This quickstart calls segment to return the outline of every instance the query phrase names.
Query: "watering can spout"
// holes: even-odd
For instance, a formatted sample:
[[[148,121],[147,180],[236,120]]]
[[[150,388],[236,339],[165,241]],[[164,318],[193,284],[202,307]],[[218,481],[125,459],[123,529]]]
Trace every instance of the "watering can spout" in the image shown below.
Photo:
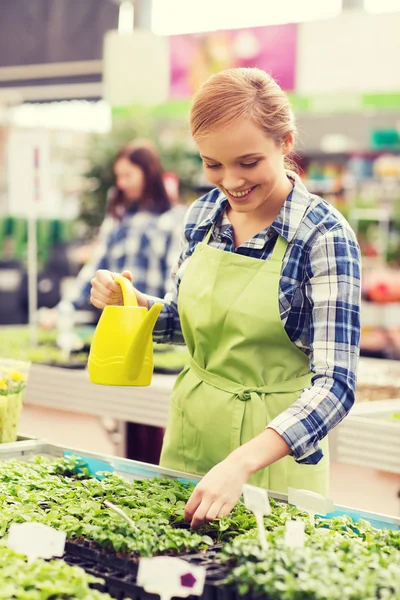
[[[140,325],[136,331],[130,347],[124,361],[124,369],[127,376],[132,381],[138,377],[142,369],[146,354],[146,349],[152,341],[152,332],[159,315],[163,307],[163,303],[155,303],[148,312]]]

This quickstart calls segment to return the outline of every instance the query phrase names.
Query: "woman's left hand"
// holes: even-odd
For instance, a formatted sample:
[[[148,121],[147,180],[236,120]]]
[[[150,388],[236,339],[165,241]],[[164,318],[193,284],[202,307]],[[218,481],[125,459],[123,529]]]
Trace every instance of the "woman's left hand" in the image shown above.
[[[252,474],[290,454],[291,449],[282,436],[273,429],[268,428],[260,434],[235,450],[224,460],[211,469],[198,484],[192,494],[186,506],[184,516],[186,521],[190,522],[193,528],[198,528],[204,521],[208,522],[214,519],[223,517],[229,514],[241,496],[243,486]]]
[[[190,498],[185,508],[184,517],[186,521],[190,522],[192,528],[197,528],[204,522],[208,522],[226,516],[231,512],[241,495],[243,486],[246,482],[250,475],[245,467],[234,461],[232,456],[228,456],[226,459],[218,464],[209,471],[197,485]]]

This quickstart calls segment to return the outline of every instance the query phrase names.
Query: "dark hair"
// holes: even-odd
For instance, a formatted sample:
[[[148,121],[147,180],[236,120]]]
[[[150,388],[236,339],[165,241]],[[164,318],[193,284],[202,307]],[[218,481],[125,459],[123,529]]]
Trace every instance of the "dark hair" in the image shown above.
[[[133,164],[141,168],[144,175],[144,187],[140,203],[142,207],[154,213],[161,214],[167,211],[171,206],[171,204],[164,185],[163,176],[163,170],[158,152],[154,146],[148,141],[137,141],[127,145],[120,150],[115,158],[114,165],[121,159],[126,159]],[[112,191],[109,199],[107,212],[115,218],[121,219],[125,213],[128,205],[128,200],[122,191],[115,187]]]

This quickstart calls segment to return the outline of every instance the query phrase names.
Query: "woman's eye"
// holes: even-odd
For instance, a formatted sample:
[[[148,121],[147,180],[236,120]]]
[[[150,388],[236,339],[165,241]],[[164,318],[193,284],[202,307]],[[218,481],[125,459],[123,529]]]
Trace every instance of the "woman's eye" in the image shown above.
[[[212,165],[205,163],[204,162],[205,167],[209,169],[213,169],[220,168],[221,165],[218,164]]]
[[[259,161],[255,161],[251,163],[242,163],[241,166],[247,168],[252,168],[256,166],[257,166],[257,165]]]

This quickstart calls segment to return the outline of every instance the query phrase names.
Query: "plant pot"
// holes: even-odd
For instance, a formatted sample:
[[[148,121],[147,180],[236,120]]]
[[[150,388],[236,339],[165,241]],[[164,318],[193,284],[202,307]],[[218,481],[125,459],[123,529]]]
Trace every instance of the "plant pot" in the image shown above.
[[[13,393],[8,395],[0,395],[0,443],[4,443],[15,442],[17,439],[18,426],[23,403],[23,391],[17,393]]]

